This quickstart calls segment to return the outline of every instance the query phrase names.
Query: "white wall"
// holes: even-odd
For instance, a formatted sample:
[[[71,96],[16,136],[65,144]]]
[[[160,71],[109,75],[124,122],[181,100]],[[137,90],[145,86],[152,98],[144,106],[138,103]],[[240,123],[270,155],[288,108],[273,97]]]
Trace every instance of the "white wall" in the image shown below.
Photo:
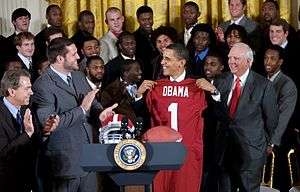
[[[2,35],[7,36],[8,36],[14,32],[14,30],[13,26],[11,22],[11,15],[13,11],[17,8],[22,7],[27,9],[31,14],[31,22],[30,26],[29,31],[35,34],[39,32],[41,30],[42,24],[46,23],[45,14],[46,7],[48,6],[48,2],[45,0],[0,0],[0,31]]]

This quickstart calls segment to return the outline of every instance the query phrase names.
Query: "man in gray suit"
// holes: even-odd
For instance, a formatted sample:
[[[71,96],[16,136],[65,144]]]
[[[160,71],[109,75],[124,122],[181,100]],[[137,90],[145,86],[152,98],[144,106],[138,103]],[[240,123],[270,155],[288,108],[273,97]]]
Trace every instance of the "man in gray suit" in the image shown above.
[[[296,135],[296,132],[290,127],[288,127],[289,121],[294,111],[297,100],[297,89],[295,84],[291,78],[284,74],[281,70],[281,66],[284,62],[284,49],[278,45],[271,45],[266,51],[264,57],[264,64],[268,79],[273,82],[277,97],[278,106],[279,110],[279,121],[274,133],[271,139],[271,142],[268,148],[268,153],[275,152],[275,164],[276,170],[274,174],[273,183],[274,181],[273,187],[282,191],[288,191],[291,186],[290,181],[289,169],[288,164],[288,153],[291,148],[292,140],[291,135]]]
[[[198,86],[212,93],[215,101],[215,112],[220,125],[217,130],[216,137],[216,159],[220,168],[219,191],[237,191],[238,188],[240,192],[258,192],[260,187],[261,175],[266,156],[266,152],[267,146],[277,125],[278,119],[278,114],[276,97],[274,88],[271,82],[262,76],[254,72],[250,68],[253,61],[253,53],[249,46],[243,43],[236,43],[232,48],[228,56],[229,60],[228,62],[231,72],[227,73],[215,80],[215,85],[210,84],[209,82],[203,79],[197,80]]]
[[[87,83],[84,76],[80,71],[74,71],[79,69],[77,62],[79,58],[75,44],[70,40],[66,38],[57,38],[50,42],[48,49],[48,58],[51,65],[47,70],[33,85],[34,96],[32,99],[32,105],[39,123],[42,124],[50,114],[57,114],[60,118],[60,122],[55,132],[50,135],[47,143],[43,151],[41,159],[41,170],[43,181],[45,191],[58,192],[70,191],[85,192],[94,192],[96,189],[96,178],[94,173],[84,171],[80,166],[80,156],[83,144],[87,144],[92,142],[92,129],[91,122],[99,118],[92,118],[93,115],[98,114],[102,108],[101,104],[94,100],[95,95],[99,89],[91,90]],[[100,115],[100,120],[111,113],[114,106],[103,111]]]
[[[256,22],[245,16],[245,12],[247,4],[247,0],[228,0],[228,5],[231,17],[231,19],[222,23],[217,27],[216,32],[218,39],[224,41],[224,34],[229,26],[229,25],[234,24],[243,26],[247,32],[252,43],[250,46],[254,48],[255,52],[259,51],[261,47],[261,42],[260,44],[261,39],[260,32],[261,31],[258,24]]]

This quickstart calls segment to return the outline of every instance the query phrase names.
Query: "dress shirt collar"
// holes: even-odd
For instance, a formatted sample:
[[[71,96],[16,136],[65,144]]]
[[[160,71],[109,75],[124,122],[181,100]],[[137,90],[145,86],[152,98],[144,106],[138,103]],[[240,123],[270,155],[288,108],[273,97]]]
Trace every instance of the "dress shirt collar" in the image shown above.
[[[231,24],[232,24],[235,23],[233,24],[239,25],[240,21],[244,18],[244,15],[241,16],[241,17],[235,20],[231,20]]]
[[[86,77],[87,81],[90,86],[92,90],[99,89],[101,88],[101,81],[99,85],[100,86],[95,85],[92,81],[90,81],[88,77]]]
[[[17,116],[17,114],[20,109],[13,105],[10,101],[5,98],[7,97],[3,97],[3,102],[4,104],[13,116],[15,119]]]
[[[281,71],[280,69],[279,71],[274,74],[270,77],[268,77],[269,80],[273,82],[277,76],[278,76]]]
[[[202,62],[207,55],[209,50],[208,46],[207,48],[206,48],[203,50],[197,53],[196,54],[196,61],[197,63],[200,59]]]
[[[127,59],[131,60],[135,60],[135,56],[132,58],[129,57],[124,55],[125,54],[120,53],[120,54],[123,58],[123,59],[127,60]]]
[[[248,68],[247,71],[241,76],[239,78],[241,82],[241,86],[244,87],[245,84],[250,71]],[[233,81],[234,83],[235,81],[237,78],[237,77],[235,74],[234,77]],[[233,82],[233,87],[233,89],[235,85],[234,84]]]
[[[30,69],[30,65],[32,64],[32,58],[29,58],[24,56],[20,53],[18,51],[18,55],[25,65],[27,69]]]
[[[180,82],[184,80],[186,75],[186,71],[184,70],[182,74],[175,79],[170,76],[170,81],[175,82],[173,81],[177,82]]]
[[[288,43],[288,40],[284,41],[280,46],[281,47],[284,49],[285,49]]]
[[[50,67],[63,81],[69,85],[67,78],[69,75],[71,78],[71,73],[65,74],[58,71],[52,66],[50,64]]]
[[[191,31],[192,31],[194,27],[197,23],[196,22],[193,26],[188,29],[185,27],[184,30],[184,43],[186,46],[188,42],[191,37]]]

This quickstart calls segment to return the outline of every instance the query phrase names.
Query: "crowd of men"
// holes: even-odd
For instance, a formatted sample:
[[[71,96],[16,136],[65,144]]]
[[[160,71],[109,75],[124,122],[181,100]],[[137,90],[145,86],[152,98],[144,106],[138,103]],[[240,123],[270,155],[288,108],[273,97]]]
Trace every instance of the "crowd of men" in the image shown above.
[[[281,17],[277,0],[265,0],[260,9],[260,20],[255,21],[245,15],[247,0],[228,0],[231,19],[221,23],[215,29],[208,23],[198,23],[198,19],[201,14],[199,7],[195,2],[189,1],[182,6],[181,17],[184,28],[180,32],[171,26],[163,26],[153,29],[153,10],[147,5],[140,6],[135,13],[140,27],[132,33],[126,30],[125,19],[120,8],[110,7],[105,11],[105,21],[109,30],[99,39],[93,36],[95,25],[95,18],[92,12],[88,10],[81,11],[78,17],[77,32],[69,39],[63,31],[63,13],[58,5],[48,5],[46,12],[47,26],[34,36],[29,30],[31,15],[25,8],[19,8],[13,11],[11,18],[15,31],[10,37],[0,37],[0,67],[1,85],[0,110],[2,114],[0,121],[0,190],[15,192],[39,191],[44,192],[73,192],[119,191],[120,189],[108,178],[97,173],[84,171],[80,165],[80,157],[83,144],[98,143],[98,130],[103,120],[114,113],[126,115],[134,124],[139,116],[144,122],[143,133],[155,126],[167,126],[179,132],[182,136],[182,142],[187,150],[187,159],[179,171],[161,171],[154,180],[152,188],[154,192],[200,192],[259,192],[262,179],[263,168],[270,154],[274,154],[276,171],[272,173],[273,181],[273,188],[286,192],[300,180],[300,169],[299,104],[297,93],[300,83],[297,71],[297,51],[300,47],[300,31],[297,31]],[[291,162],[288,156],[292,148],[295,152]]]

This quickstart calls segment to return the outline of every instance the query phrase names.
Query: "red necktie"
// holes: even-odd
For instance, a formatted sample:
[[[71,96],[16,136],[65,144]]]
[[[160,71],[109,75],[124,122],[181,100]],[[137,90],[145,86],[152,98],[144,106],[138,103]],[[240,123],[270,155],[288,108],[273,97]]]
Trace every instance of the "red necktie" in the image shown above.
[[[235,87],[232,93],[231,102],[230,100],[229,109],[229,114],[231,118],[233,118],[235,113],[236,112],[239,99],[241,93],[241,89],[240,80],[238,77],[235,81]]]

